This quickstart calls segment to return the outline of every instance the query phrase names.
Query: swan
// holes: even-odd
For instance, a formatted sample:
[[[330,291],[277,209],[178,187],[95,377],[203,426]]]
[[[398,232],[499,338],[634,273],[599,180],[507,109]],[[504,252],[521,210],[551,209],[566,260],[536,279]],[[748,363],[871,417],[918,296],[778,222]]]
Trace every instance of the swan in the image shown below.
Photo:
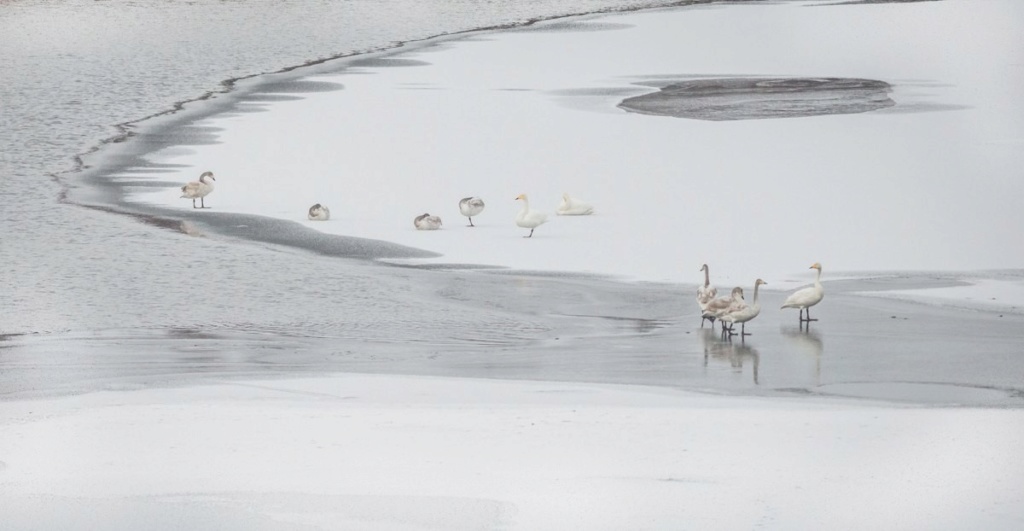
[[[523,207],[517,216],[515,221],[518,226],[530,229],[530,234],[524,237],[531,238],[534,230],[534,229],[547,221],[547,214],[530,208],[528,199],[526,194],[521,194],[514,199],[523,201]]]
[[[308,211],[308,219],[318,221],[326,221],[330,219],[330,212],[327,207],[317,203],[310,207]]]
[[[475,226],[472,221],[472,217],[481,213],[484,209],[484,201],[478,197],[467,197],[460,200],[459,207],[461,214],[469,219],[469,226],[474,227]]]
[[[436,216],[431,216],[428,212],[414,218],[414,226],[419,230],[436,230],[442,227],[442,221],[440,217]]]
[[[198,181],[192,181],[181,187],[182,193],[181,198],[191,198],[193,203],[193,208],[206,208],[204,202],[204,198],[214,190],[214,184],[215,178],[212,172],[206,171],[200,176]],[[200,199],[201,206],[196,207],[195,202],[196,198]]]
[[[713,327],[715,316],[705,316],[704,313],[707,308],[707,305],[714,299],[717,294],[717,289],[710,284],[709,275],[709,269],[707,264],[703,264],[702,268],[699,270],[705,272],[705,281],[704,285],[698,288],[696,298],[702,313],[701,329],[703,328],[705,320],[710,320]]]
[[[744,304],[743,295],[743,290],[739,287],[734,287],[730,295],[731,296],[714,299],[707,304],[701,316],[712,320],[712,328],[714,325],[714,318],[718,318],[733,306]],[[722,326],[726,326],[723,321]]]
[[[735,305],[726,310],[726,312],[719,317],[721,321],[730,323],[729,329],[729,335],[736,335],[732,331],[732,324],[741,323],[741,336],[752,335],[745,332],[745,323],[753,319],[759,315],[760,307],[758,303],[759,286],[768,284],[759,278],[755,281],[753,301],[749,304]]]
[[[570,197],[569,193],[563,193],[562,197],[562,201],[555,213],[559,215],[589,215],[593,213],[593,206],[585,202]]]
[[[817,275],[814,285],[799,290],[791,294],[784,302],[781,308],[800,308],[800,322],[818,321],[809,317],[809,308],[819,303],[824,298],[824,289],[820,282],[822,270],[821,264],[816,262],[808,269],[817,269]],[[805,309],[807,313],[806,318],[804,316]]]

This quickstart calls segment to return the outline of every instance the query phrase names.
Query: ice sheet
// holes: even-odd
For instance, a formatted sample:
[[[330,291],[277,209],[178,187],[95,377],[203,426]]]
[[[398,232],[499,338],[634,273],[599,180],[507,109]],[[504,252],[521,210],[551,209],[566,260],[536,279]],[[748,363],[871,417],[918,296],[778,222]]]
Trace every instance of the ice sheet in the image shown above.
[[[717,397],[630,386],[351,375],[316,379],[257,381],[179,389],[105,393],[62,399],[0,402],[0,487],[6,508],[0,515],[4,529],[97,527],[105,529],[170,528],[269,529],[619,529],[738,528],[819,529],[823,527],[909,529],[1013,528],[1021,522],[1024,467],[1015,456],[1024,436],[1024,411],[993,409],[925,409],[836,400]]]
[[[596,31],[551,30],[487,33],[401,54],[412,66],[363,66],[315,79],[343,84],[343,90],[305,94],[303,100],[272,102],[261,112],[215,117],[201,124],[223,129],[216,144],[158,154],[152,160],[190,165],[182,182],[209,168],[218,175],[217,190],[208,198],[211,208],[296,220],[322,231],[386,240],[443,253],[432,262],[489,264],[534,270],[577,271],[656,281],[700,281],[699,264],[710,263],[714,280],[733,285],[790,278],[817,260],[830,270],[969,269],[1024,266],[1024,246],[1007,246],[992,227],[1024,226],[1024,212],[1013,204],[1024,191],[1024,182],[1009,177],[1024,163],[1024,131],[1019,93],[1024,89],[1024,72],[1013,66],[1022,38],[1009,22],[1023,8],[1017,3],[948,1],[906,4],[831,6],[801,4],[737,5],[654,11],[590,19],[571,27]],[[852,77],[890,82],[895,106],[882,111],[803,118],[710,122],[628,113],[616,107],[624,97],[657,90],[649,85],[676,79],[730,76]],[[520,193],[528,193],[533,207],[552,214],[531,240],[513,223]],[[593,217],[553,216],[563,191],[596,205]],[[488,205],[471,229],[457,211],[458,200],[471,194],[484,198]],[[136,200],[189,209],[175,189],[146,193],[144,188]],[[415,231],[412,219],[425,211],[443,217],[443,231]],[[306,222],[305,211],[316,201],[332,208],[331,222]]]

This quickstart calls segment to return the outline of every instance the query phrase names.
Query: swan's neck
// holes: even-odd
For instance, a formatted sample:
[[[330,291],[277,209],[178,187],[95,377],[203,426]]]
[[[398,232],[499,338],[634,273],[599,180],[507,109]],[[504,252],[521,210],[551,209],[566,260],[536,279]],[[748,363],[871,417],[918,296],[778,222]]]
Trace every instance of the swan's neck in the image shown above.
[[[759,288],[760,284],[756,284],[754,288],[754,292],[752,304],[756,306],[758,302]]]
[[[706,289],[710,284],[709,275],[709,269],[705,267],[704,273],[705,271],[705,283],[704,285]]]
[[[521,199],[523,203],[523,207],[522,209],[524,212],[529,210],[529,203],[528,199],[524,197],[525,198]]]
[[[822,272],[820,268],[818,270],[817,268],[817,273],[815,283],[815,287],[820,288],[821,288],[821,283],[820,281]]]

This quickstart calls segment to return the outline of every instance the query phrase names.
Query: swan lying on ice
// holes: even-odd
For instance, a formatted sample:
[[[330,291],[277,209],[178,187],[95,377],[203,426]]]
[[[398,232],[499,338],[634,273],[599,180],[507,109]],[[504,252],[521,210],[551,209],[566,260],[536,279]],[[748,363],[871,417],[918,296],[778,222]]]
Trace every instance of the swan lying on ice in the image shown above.
[[[414,226],[419,230],[436,230],[442,227],[442,219],[437,216],[433,216],[428,213],[424,213],[414,219]]]
[[[593,206],[581,200],[572,198],[568,193],[564,193],[562,197],[562,201],[556,212],[559,215],[589,215],[593,213]]]
[[[308,219],[318,221],[326,221],[330,219],[330,212],[327,207],[317,203],[310,207],[308,213]]]

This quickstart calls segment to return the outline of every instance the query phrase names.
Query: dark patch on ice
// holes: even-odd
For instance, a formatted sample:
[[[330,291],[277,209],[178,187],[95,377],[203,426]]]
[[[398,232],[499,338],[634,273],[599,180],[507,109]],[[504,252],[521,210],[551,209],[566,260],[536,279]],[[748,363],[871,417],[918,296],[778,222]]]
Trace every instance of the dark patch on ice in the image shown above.
[[[871,4],[880,4],[903,3],[913,3],[926,2],[941,1],[939,0],[850,0],[831,4],[824,4],[827,6],[848,5]]]
[[[263,83],[258,88],[258,92],[263,93],[313,93],[328,92],[341,90],[345,87],[340,83],[321,81],[316,81],[292,79],[280,81]],[[251,95],[245,98],[250,99]]]
[[[628,29],[635,26],[629,24],[621,23],[595,22],[583,20],[570,20],[535,26],[525,27],[515,31],[530,32],[587,32],[610,31]]]
[[[385,67],[406,67],[427,66],[431,63],[422,60],[402,59],[391,57],[366,57],[368,58],[354,60],[349,63],[353,67],[378,68]]]
[[[294,101],[304,99],[298,96],[291,96],[278,93],[273,94],[248,94],[242,101],[243,103],[250,102],[275,102]]]
[[[634,95],[645,90],[643,89],[620,87],[594,87],[590,88],[562,89],[547,92],[554,96],[574,97],[583,96],[581,97],[592,96],[617,96],[621,97]]]
[[[801,117],[823,115],[861,113],[893,106],[895,102],[888,95],[892,87],[884,81],[852,78],[715,78],[711,79],[691,79],[662,85],[659,91],[622,100],[619,107],[631,112],[646,114],[715,121]]]

